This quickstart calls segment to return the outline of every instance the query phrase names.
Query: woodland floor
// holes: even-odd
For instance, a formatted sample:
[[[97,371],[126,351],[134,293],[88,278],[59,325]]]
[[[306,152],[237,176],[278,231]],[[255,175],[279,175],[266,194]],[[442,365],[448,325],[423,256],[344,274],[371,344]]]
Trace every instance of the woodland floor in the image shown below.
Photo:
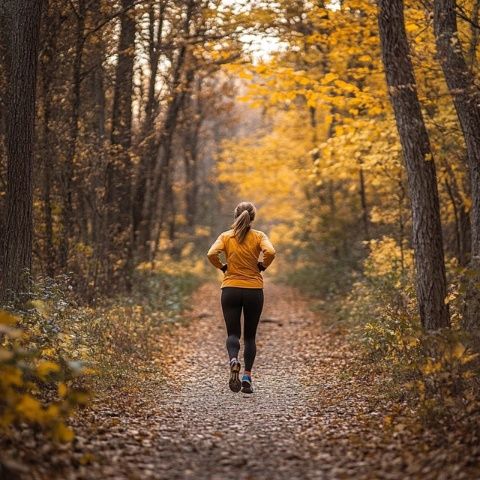
[[[220,289],[218,283],[206,283],[191,298],[191,309],[185,314],[192,320],[174,328],[173,332],[161,339],[156,356],[128,389],[116,392],[107,399],[98,399],[74,421],[77,436],[72,446],[53,451],[48,448],[36,447],[35,462],[29,459],[30,466],[18,478],[59,480],[76,479],[210,479],[214,480],[305,479],[480,479],[480,446],[458,442],[457,436],[440,436],[401,425],[393,429],[385,426],[385,417],[389,415],[389,400],[377,394],[381,389],[381,379],[368,369],[356,368],[358,357],[340,331],[325,326],[320,317],[309,309],[308,301],[290,287],[268,284],[265,288],[265,305],[258,336],[253,395],[235,394],[228,389],[228,363],[224,347],[225,333],[219,302]],[[24,445],[16,460],[25,462],[28,451]]]

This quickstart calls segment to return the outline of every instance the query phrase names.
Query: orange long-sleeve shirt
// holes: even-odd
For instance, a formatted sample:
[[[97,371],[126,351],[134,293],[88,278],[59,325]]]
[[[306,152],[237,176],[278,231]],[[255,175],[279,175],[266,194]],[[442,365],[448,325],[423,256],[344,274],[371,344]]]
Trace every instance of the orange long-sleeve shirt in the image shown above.
[[[207,254],[209,261],[216,267],[221,269],[223,265],[219,257],[220,253],[224,252],[226,257],[227,269],[220,288],[232,286],[247,288],[263,288],[263,278],[258,266],[260,252],[263,252],[263,264],[265,268],[271,264],[275,257],[276,253],[274,248],[267,235],[262,231],[251,229],[247,232],[243,242],[239,243],[233,233],[233,228],[220,234],[209,250]]]

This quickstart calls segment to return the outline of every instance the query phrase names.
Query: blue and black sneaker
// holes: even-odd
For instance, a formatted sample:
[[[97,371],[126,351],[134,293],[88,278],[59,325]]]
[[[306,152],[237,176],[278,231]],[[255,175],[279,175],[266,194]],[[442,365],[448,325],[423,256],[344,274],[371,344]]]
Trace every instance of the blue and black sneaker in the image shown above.
[[[249,375],[245,374],[244,374],[242,378],[241,387],[241,392],[249,394],[253,393],[252,380],[252,379]]]
[[[239,373],[241,368],[241,364],[236,358],[232,358],[230,362],[230,371],[229,388],[234,392],[239,392],[241,388],[241,383],[239,377]]]

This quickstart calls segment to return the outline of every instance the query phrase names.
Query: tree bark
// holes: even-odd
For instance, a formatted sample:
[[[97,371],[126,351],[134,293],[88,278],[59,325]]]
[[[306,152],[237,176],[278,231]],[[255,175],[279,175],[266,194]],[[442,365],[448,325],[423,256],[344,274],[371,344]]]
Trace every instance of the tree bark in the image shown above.
[[[105,54],[106,46],[104,42],[97,42],[91,47],[92,51],[92,56],[93,70],[90,83],[91,101],[91,128],[96,135],[100,147],[102,147],[105,136],[106,108],[105,81],[105,69],[103,64],[105,60]],[[92,16],[96,23],[102,22],[102,10],[103,2],[98,0],[92,3],[91,8]]]
[[[369,212],[366,193],[366,186],[364,168],[363,170],[362,162],[360,162],[359,175],[359,190],[360,200],[362,215],[362,220],[364,232],[364,241],[370,241],[370,225]]]
[[[471,211],[471,251],[470,268],[472,276],[466,279],[466,295],[463,319],[464,326],[468,329],[480,328],[480,290],[477,285],[480,275],[480,92],[464,57],[457,29],[456,6],[456,0],[434,0],[434,24],[437,52],[445,77],[447,85],[452,97],[462,130],[467,150],[467,157],[470,176],[472,204]]]
[[[43,2],[39,0],[17,0],[10,5],[12,28],[10,34],[10,67],[8,89],[8,111],[6,136],[7,156],[7,181],[5,230],[3,238],[3,253],[1,265],[2,282],[0,295],[5,299],[21,293],[27,284],[32,264],[33,212],[33,186],[34,138],[36,103],[36,83],[40,22]]]
[[[472,71],[475,67],[476,61],[476,53],[478,44],[479,36],[479,30],[477,26],[479,18],[480,10],[480,0],[475,0],[472,11],[470,28],[471,36],[468,54],[468,60],[469,66]]]
[[[445,171],[447,175],[444,182],[447,193],[451,201],[452,207],[454,214],[456,226],[456,255],[460,266],[464,267],[468,265],[471,247],[471,232],[469,212],[466,206],[454,172],[450,164],[445,160],[444,165]]]
[[[116,75],[115,79],[112,121],[111,142],[115,145],[121,145],[124,150],[128,150],[131,145],[132,112],[133,81],[135,54],[134,50],[135,44],[136,25],[133,8],[134,0],[122,0],[122,8],[129,10],[120,17],[121,23],[120,35],[118,49],[118,61],[116,67]]]
[[[201,97],[202,95],[202,78],[198,78],[196,82],[195,93],[195,98],[190,98],[190,108],[185,110],[184,114],[191,117],[185,119],[187,124],[185,127],[184,144],[185,188],[185,215],[187,232],[191,235],[194,234],[197,216],[198,193],[199,189],[198,178],[199,146],[201,129],[205,118],[204,107],[204,102]]]
[[[11,27],[7,11],[7,2],[4,0],[0,2],[0,134],[4,139],[6,132],[6,113],[7,107],[6,102],[7,76],[7,72],[9,69],[9,52],[8,45],[9,31]],[[0,161],[0,184],[3,188],[7,181],[3,178],[3,157]],[[0,203],[0,219],[3,219],[3,200]],[[0,231],[3,231],[3,226],[0,222]],[[1,233],[0,235],[0,243],[1,241]]]
[[[68,264],[70,244],[73,234],[74,219],[73,200],[73,181],[75,173],[74,162],[77,150],[77,144],[79,128],[81,97],[82,63],[83,59],[86,6],[86,0],[79,0],[78,5],[78,12],[75,10],[76,21],[75,54],[74,53],[72,78],[73,90],[71,96],[71,106],[69,128],[69,135],[64,167],[61,174],[62,180],[62,233],[59,252],[59,265],[65,270]]]
[[[413,228],[413,243],[416,265],[416,286],[420,318],[424,329],[431,330],[449,326],[449,308],[445,302],[446,294],[446,279],[436,173],[429,140],[416,90],[416,85],[404,21],[403,0],[378,0],[378,20],[380,32],[382,55],[390,98],[394,112],[406,167],[412,206]]]
[[[123,271],[127,289],[131,289],[130,277],[133,266],[132,252],[133,254],[132,205],[132,163],[130,157],[130,150],[132,143],[132,108],[136,26],[134,7],[134,0],[122,0],[122,8],[127,11],[120,18],[121,23],[116,70],[112,118],[111,145],[120,147],[113,151],[107,169],[107,200],[108,226],[110,234],[110,247],[119,252],[125,262],[125,267]]]
[[[52,197],[54,170],[54,157],[55,153],[52,147],[53,139],[53,135],[51,123],[52,117],[52,105],[53,101],[52,86],[55,77],[56,61],[57,35],[49,35],[43,47],[43,54],[40,61],[41,84],[41,96],[43,103],[43,114],[41,119],[43,171],[42,193],[45,230],[45,241],[44,262],[46,274],[52,278],[55,273],[55,269],[56,259],[53,236],[53,220]],[[46,8],[47,12],[44,18],[43,23],[56,30],[59,28],[59,17],[58,12]]]
[[[122,0],[122,8],[130,10],[121,16],[121,26],[118,50],[118,61],[116,67],[116,71],[112,117],[111,143],[120,147],[119,152],[113,152],[114,157],[120,157],[120,161],[113,159],[108,166],[109,183],[108,188],[108,201],[110,205],[116,204],[117,209],[122,209],[123,213],[130,212],[130,185],[131,163],[128,155],[132,140],[132,103],[133,89],[135,33],[136,29],[135,19],[131,10],[134,0]],[[116,212],[118,216],[121,212]]]

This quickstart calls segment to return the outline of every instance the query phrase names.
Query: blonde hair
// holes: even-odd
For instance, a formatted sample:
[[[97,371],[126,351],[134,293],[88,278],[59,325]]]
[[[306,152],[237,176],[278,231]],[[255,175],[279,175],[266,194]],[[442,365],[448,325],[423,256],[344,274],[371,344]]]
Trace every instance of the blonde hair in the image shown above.
[[[235,237],[236,237],[239,243],[242,243],[250,227],[251,222],[254,220],[256,213],[256,208],[252,203],[248,202],[240,202],[236,207],[234,211],[234,222],[232,225]]]

